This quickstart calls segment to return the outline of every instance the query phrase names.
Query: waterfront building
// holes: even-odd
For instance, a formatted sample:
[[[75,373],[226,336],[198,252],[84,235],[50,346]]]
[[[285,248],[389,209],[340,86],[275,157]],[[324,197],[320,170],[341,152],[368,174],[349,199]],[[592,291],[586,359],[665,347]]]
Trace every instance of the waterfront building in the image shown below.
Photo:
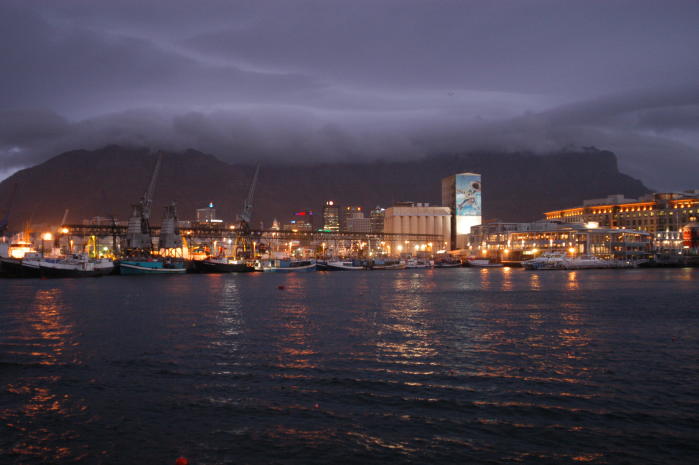
[[[431,206],[426,203],[402,202],[385,209],[384,222],[384,233],[393,234],[431,234],[441,236],[437,244],[433,244],[433,250],[448,249],[451,236],[451,227],[452,221],[449,207],[437,206]],[[399,252],[398,247],[402,250],[404,246],[398,243],[403,240],[398,236],[394,252]]]
[[[442,205],[450,209],[451,218],[450,235],[451,249],[460,249],[465,247],[467,235],[471,232],[471,227],[481,224],[482,220],[482,192],[481,174],[466,172],[453,175],[442,179]]]
[[[385,209],[377,205],[376,208],[371,211],[370,216],[370,233],[382,233],[384,230],[384,225]]]
[[[658,193],[645,196],[639,199],[626,199],[619,195],[610,196],[603,199],[594,199],[584,201],[582,206],[546,212],[545,216],[547,220],[553,220],[568,223],[584,223],[595,222],[601,226],[613,228],[633,228],[654,233],[668,231],[680,231],[683,226],[699,215],[699,191],[690,191],[683,193]]]
[[[605,259],[634,260],[650,258],[653,250],[653,236],[649,232],[627,229],[616,229],[600,227],[593,223],[584,224],[566,224],[543,221],[529,223],[504,223],[494,222],[474,227],[468,238],[469,255],[485,257],[505,262],[518,262],[535,257],[545,252],[562,252],[572,255],[592,255]]]
[[[329,200],[325,202],[323,210],[323,230],[331,232],[338,232],[340,229],[340,208],[333,200]]]
[[[628,199],[620,195],[614,195],[601,199],[593,199],[584,201],[582,206],[546,212],[545,217],[549,220],[565,223],[580,224],[595,223],[602,227],[617,229],[635,229],[653,233],[658,249],[664,250],[677,250],[683,248],[681,231],[684,226],[699,217],[699,189],[677,193],[655,193],[636,199]]]

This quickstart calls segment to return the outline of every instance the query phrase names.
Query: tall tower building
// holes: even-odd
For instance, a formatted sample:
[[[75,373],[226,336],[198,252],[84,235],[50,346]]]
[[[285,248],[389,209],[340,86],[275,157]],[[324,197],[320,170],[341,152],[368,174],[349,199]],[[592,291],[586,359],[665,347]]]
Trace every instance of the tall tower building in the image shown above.
[[[344,210],[344,214],[343,231],[369,233],[371,228],[370,223],[370,218],[366,218],[361,206],[347,206]]]
[[[451,209],[451,249],[465,248],[466,244],[466,235],[470,233],[472,227],[482,223],[482,215],[481,174],[465,172],[453,175],[442,179],[442,205]]]
[[[384,225],[385,209],[379,206],[378,206],[370,212],[370,221],[371,225],[370,230],[371,233],[380,233],[384,232]]]
[[[327,231],[338,232],[340,229],[340,208],[333,200],[329,200],[325,202],[323,210],[323,230]]]

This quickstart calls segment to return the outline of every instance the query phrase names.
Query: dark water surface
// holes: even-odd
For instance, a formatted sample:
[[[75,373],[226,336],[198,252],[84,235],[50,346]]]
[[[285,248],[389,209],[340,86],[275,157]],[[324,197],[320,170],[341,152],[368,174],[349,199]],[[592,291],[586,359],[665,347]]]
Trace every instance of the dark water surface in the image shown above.
[[[318,273],[109,277],[79,280],[0,280],[0,464],[76,463],[95,464],[171,464],[182,454],[194,465],[226,463],[582,463],[699,464],[699,270],[610,270],[567,272],[530,272],[514,269],[450,269],[439,270]]]

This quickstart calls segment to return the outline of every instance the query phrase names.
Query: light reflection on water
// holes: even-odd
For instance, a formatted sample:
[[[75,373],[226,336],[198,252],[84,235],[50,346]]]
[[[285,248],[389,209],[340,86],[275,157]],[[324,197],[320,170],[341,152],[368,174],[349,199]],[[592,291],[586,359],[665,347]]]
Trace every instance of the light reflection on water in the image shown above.
[[[516,461],[554,463],[688,463],[697,451],[693,439],[697,422],[695,387],[699,383],[698,316],[692,304],[699,295],[692,272],[677,270],[615,272],[611,270],[539,273],[503,268],[272,275],[186,276],[149,280],[110,278],[85,281],[0,281],[0,463],[173,463],[173,458],[184,454],[194,463],[325,463],[329,461],[363,463],[512,463]]]

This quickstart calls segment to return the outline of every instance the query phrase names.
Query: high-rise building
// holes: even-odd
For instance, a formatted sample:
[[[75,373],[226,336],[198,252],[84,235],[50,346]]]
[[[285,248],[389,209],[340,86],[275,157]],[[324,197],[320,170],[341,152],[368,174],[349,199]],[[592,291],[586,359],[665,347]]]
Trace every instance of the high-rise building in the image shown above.
[[[332,200],[325,201],[325,204],[323,210],[323,230],[327,231],[336,232],[340,230],[340,210],[338,205]]]
[[[481,174],[466,172],[453,175],[442,179],[442,205],[451,209],[451,249],[459,249],[466,247],[466,236],[470,233],[471,227],[481,224],[482,216]]]
[[[196,214],[197,222],[201,224],[222,223],[222,220],[216,218],[216,211],[213,202],[210,202],[207,207],[203,208],[196,209]]]
[[[283,229],[289,231],[313,231],[313,212],[309,210],[304,210],[295,213],[292,219],[288,223],[283,226]]]
[[[343,210],[343,230],[348,230],[348,219],[361,219],[365,218],[364,213],[361,206],[346,206]]]
[[[370,214],[371,224],[370,233],[382,233],[384,230],[384,225],[385,209],[378,206],[373,210],[372,210]]]

